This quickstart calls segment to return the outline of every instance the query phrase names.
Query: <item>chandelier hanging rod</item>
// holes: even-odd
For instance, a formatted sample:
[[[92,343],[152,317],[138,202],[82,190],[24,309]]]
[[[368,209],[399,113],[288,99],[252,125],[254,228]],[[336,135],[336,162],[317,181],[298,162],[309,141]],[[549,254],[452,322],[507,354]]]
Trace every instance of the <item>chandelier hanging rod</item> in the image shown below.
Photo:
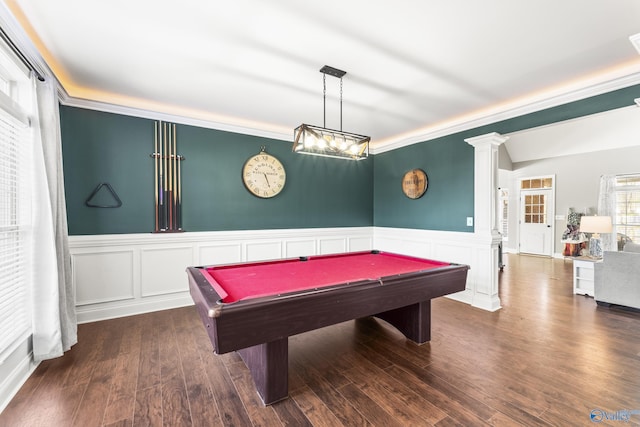
[[[319,70],[323,75],[323,127],[327,128],[326,127],[326,74],[340,79],[340,126],[339,130],[342,131],[342,100],[343,96],[342,83],[342,78],[347,72],[342,70],[326,65]]]

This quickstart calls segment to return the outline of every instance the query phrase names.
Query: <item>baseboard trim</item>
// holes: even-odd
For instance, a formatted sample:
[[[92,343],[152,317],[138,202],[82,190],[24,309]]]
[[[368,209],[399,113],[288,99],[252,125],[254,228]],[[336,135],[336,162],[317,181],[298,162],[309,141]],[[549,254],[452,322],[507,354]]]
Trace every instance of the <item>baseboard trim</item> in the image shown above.
[[[87,323],[142,314],[151,312],[171,309],[194,305],[192,298],[188,292],[178,294],[161,298],[157,298],[147,301],[135,301],[128,303],[115,303],[111,306],[87,307],[77,307],[76,310],[78,324]]]
[[[472,290],[470,289],[466,289],[463,291],[444,296],[447,298],[460,302],[470,305],[472,304]]]
[[[20,389],[32,374],[39,364],[34,361],[30,347],[31,337],[29,336],[21,345],[17,347],[11,355],[0,366],[0,371],[5,378],[0,384],[0,413],[4,410]]]

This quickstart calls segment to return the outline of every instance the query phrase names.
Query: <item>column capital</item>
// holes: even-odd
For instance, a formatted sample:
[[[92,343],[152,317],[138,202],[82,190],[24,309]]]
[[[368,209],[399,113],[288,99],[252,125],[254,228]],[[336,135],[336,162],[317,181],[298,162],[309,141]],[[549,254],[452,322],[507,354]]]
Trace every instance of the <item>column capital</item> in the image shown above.
[[[492,132],[490,133],[465,139],[465,142],[474,147],[474,148],[484,144],[490,144],[496,146],[500,145],[509,139],[509,136],[504,136],[496,132]]]

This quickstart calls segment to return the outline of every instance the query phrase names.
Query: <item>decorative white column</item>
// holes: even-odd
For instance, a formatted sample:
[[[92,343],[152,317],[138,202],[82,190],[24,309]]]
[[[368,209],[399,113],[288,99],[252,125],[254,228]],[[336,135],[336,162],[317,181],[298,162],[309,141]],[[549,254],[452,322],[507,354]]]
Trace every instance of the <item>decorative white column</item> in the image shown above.
[[[474,233],[479,246],[476,252],[475,272],[472,272],[472,305],[489,311],[495,311],[501,308],[498,290],[498,253],[501,236],[498,230],[498,154],[499,146],[509,138],[494,132],[464,140],[475,148],[474,161]]]

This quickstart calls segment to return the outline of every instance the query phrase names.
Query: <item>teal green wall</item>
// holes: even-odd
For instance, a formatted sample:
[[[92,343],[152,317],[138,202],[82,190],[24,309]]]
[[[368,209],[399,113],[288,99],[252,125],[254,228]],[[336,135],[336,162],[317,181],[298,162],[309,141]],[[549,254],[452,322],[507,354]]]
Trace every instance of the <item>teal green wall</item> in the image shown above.
[[[456,231],[468,231],[474,228],[466,226],[466,216],[473,216],[474,205],[474,149],[461,138],[449,137],[413,145],[374,156],[374,222],[375,226]],[[427,173],[428,181],[427,191],[421,198],[413,200],[406,197],[400,188],[404,173],[415,168],[423,169]]]
[[[154,203],[152,162],[149,154],[153,152],[153,121],[61,106],[60,110],[68,226],[70,235],[145,232],[153,230],[154,222],[153,209]],[[97,185],[104,182],[109,183],[124,204],[119,208],[90,208],[85,206],[85,201]],[[106,204],[112,201],[106,197],[101,197],[98,201]],[[100,196],[106,196],[102,190]]]
[[[184,125],[177,125],[178,153],[186,158],[182,163],[183,228],[187,231],[198,231],[371,226],[373,222],[373,163],[372,159],[357,162],[335,159],[297,155],[291,152],[292,143]],[[149,156],[153,152],[154,128],[152,120],[62,106],[61,119],[64,168],[69,231],[71,235],[131,233],[151,232],[154,227],[154,188],[153,159]],[[282,162],[287,172],[286,187],[277,197],[262,200],[252,195],[245,189],[241,179],[241,169],[247,158],[258,153],[262,145]],[[119,208],[92,208],[85,206],[85,201],[97,185],[108,181],[124,204]],[[100,191],[98,200],[106,199],[107,193]]]
[[[492,132],[504,134],[580,117],[613,109],[634,105],[634,99],[640,98],[640,84],[589,98],[491,124],[379,154],[374,156],[374,226],[472,232],[475,228],[466,226],[466,217],[474,217],[474,149],[463,140]],[[428,190],[422,198],[414,200],[406,198],[401,190],[401,181],[405,172],[414,168],[421,168],[427,173],[429,181]]]
[[[188,231],[367,226],[375,226],[473,232],[473,227],[466,227],[466,217],[473,216],[473,148],[463,140],[491,132],[508,133],[632,105],[640,95],[640,84],[604,94],[372,156],[368,160],[357,162],[293,154],[288,142],[183,125],[177,127],[179,153],[187,158],[182,164],[183,190],[183,227]],[[145,119],[62,106],[61,115],[65,181],[69,228],[71,235],[150,232],[154,225],[153,162],[150,156],[153,150],[153,121]],[[287,171],[287,183],[283,193],[272,199],[258,199],[245,190],[239,172],[248,157],[258,152],[263,145],[282,161]],[[100,182],[109,182],[123,201],[123,207],[114,209],[87,208],[83,202]],[[401,192],[401,179],[405,172],[414,168],[422,168],[428,173],[429,187],[422,199],[410,200]]]

